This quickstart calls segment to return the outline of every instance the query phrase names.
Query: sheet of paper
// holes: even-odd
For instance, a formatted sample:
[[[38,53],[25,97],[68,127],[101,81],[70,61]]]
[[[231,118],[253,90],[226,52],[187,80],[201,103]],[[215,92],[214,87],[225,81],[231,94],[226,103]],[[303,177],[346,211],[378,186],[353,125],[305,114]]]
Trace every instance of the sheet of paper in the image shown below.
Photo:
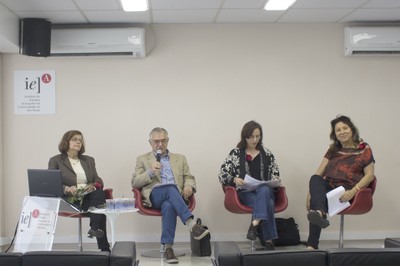
[[[241,188],[248,191],[253,191],[257,189],[257,187],[261,186],[262,185],[267,185],[273,188],[278,187],[280,186],[280,182],[281,181],[277,180],[261,181],[251,177],[252,176],[246,175],[244,179],[245,183]]]
[[[328,202],[328,209],[329,215],[330,217],[337,214],[338,213],[350,206],[350,203],[348,202],[342,202],[340,201],[340,197],[344,192],[345,190],[343,186],[341,186],[332,190],[326,194]]]

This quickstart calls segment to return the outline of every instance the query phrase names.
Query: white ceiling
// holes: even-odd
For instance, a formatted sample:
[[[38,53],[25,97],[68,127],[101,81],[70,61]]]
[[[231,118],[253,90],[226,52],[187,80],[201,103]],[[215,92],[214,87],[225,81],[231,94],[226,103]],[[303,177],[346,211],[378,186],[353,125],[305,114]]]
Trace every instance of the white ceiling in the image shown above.
[[[53,24],[120,23],[214,23],[293,22],[325,22],[329,23],[336,22],[400,22],[400,0],[299,0],[286,11],[264,11],[263,7],[267,0],[148,0],[150,9],[145,12],[123,12],[119,0],[0,0],[1,3],[19,18],[44,18],[50,20]]]

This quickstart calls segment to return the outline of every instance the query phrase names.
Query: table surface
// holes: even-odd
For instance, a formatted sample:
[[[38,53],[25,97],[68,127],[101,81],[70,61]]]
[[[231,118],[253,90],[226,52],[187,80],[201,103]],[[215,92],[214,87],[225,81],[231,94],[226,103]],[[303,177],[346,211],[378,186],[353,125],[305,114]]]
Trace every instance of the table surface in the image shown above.
[[[98,209],[90,210],[90,212],[94,213],[103,214],[107,214],[116,213],[116,214],[120,213],[135,212],[139,210],[136,208],[127,208],[125,209]]]

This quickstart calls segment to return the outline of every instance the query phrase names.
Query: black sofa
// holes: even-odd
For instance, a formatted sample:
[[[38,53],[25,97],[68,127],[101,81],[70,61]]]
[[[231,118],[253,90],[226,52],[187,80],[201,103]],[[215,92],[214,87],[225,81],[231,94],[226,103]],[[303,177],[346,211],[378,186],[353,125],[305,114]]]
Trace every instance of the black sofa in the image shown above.
[[[109,252],[87,251],[33,251],[22,253],[0,253],[0,266],[44,266],[48,265],[65,266],[135,266],[139,265],[139,261],[136,258],[136,247],[135,242],[116,242],[110,253]]]
[[[325,250],[286,250],[260,251],[252,252],[248,251],[242,252],[234,242],[216,242],[214,245],[214,253],[213,264],[216,266],[262,266],[266,265],[271,266],[290,266],[294,265],[299,266],[387,266],[400,266],[400,247],[386,248],[337,248]]]

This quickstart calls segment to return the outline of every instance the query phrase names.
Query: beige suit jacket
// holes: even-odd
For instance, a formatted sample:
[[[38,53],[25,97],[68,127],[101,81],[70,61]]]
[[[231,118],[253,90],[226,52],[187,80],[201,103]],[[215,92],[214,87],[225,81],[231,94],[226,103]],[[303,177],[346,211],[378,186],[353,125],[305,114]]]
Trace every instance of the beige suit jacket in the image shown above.
[[[161,178],[159,173],[152,178],[149,174],[149,170],[151,169],[151,166],[156,160],[155,156],[153,152],[149,152],[138,157],[136,163],[135,171],[132,177],[131,182],[132,187],[135,188],[142,189],[141,193],[143,202],[145,206],[150,207],[152,206],[150,199],[150,195],[153,189],[154,185],[161,183]],[[181,194],[184,187],[188,186],[192,187],[194,193],[196,191],[196,184],[195,179],[193,175],[191,175],[189,167],[185,156],[179,154],[169,153],[171,169],[172,169],[175,181],[179,190]]]

